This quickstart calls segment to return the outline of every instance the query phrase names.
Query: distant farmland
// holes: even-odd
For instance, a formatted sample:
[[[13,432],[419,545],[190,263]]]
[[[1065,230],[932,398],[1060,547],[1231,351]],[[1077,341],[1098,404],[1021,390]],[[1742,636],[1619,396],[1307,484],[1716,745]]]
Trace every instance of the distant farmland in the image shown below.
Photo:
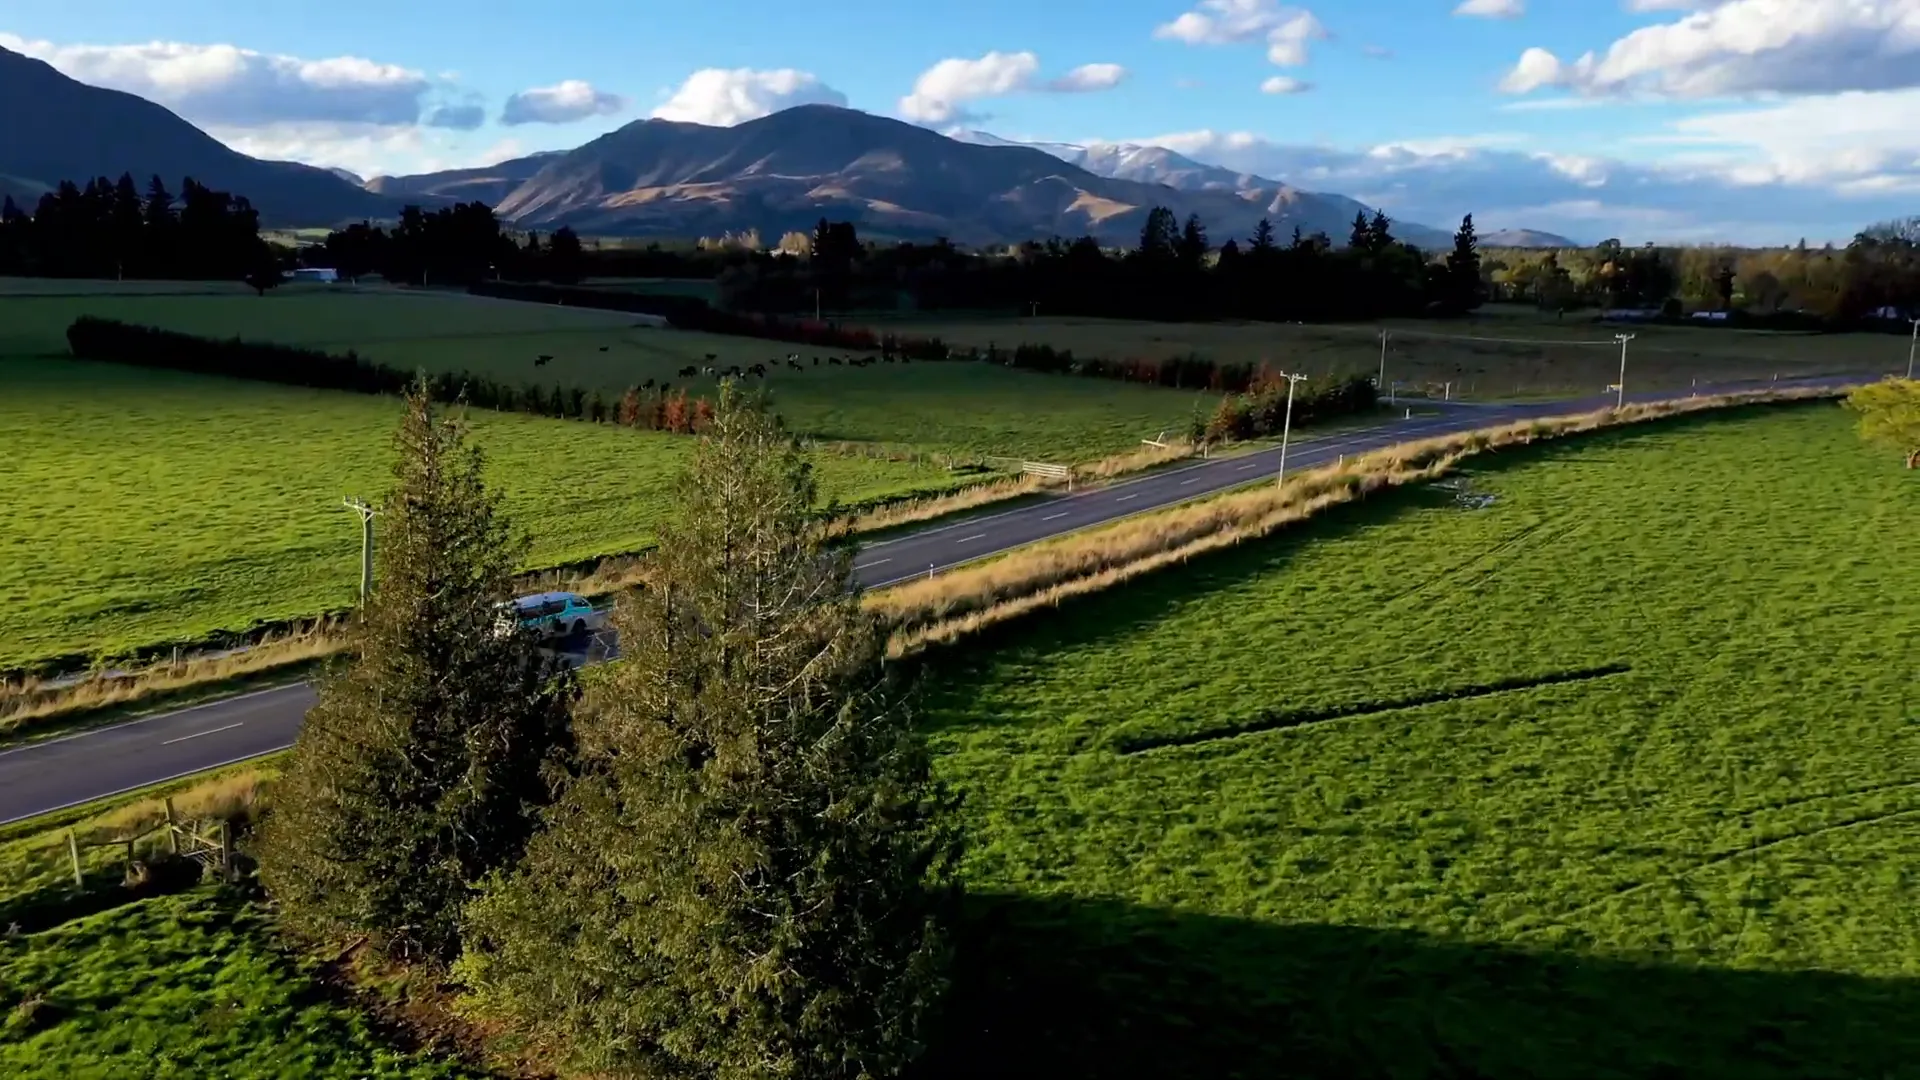
[[[829,353],[772,341],[634,326],[633,317],[613,312],[493,300],[448,293],[361,292],[294,286],[262,298],[246,295],[143,296],[122,294],[0,299],[0,355],[64,354],[64,330],[75,317],[88,314],[198,334],[300,344],[342,352],[350,349],[395,366],[470,371],[506,380],[597,387],[615,397],[628,386],[660,380],[710,395],[715,380],[680,376],[687,366],[768,364],[775,406],[797,431],[823,439],[908,445],[924,451],[1066,461],[1087,460],[1138,447],[1140,440],[1185,425],[1196,407],[1210,410],[1214,399],[1199,394],[1097,380],[1069,379],[971,363],[876,364],[858,369],[830,364]],[[803,371],[788,369],[782,360],[792,352],[802,353]],[[554,358],[536,369],[534,359],[543,354]]]
[[[1338,511],[1302,530],[1102,593],[960,646],[937,659],[929,710],[942,772],[964,795],[976,926],[961,1014],[973,1066],[1029,1049],[1034,1072],[1055,1075],[1374,1075],[1775,1077],[1904,1075],[1920,1051],[1911,1011],[1920,1004],[1920,740],[1912,647],[1920,631],[1920,489],[1894,459],[1859,445],[1842,410],[1826,404],[1662,424],[1488,458],[1465,473],[1466,490],[1412,489]]]
[[[1904,366],[1905,341],[1879,334],[1808,334],[1662,326],[1615,327],[1576,317],[1561,319],[1507,306],[1462,320],[1392,320],[1376,325],[1310,325],[1236,322],[1163,324],[1069,317],[944,317],[938,313],[873,320],[872,325],[906,333],[929,334],[959,345],[1008,348],[1017,343],[1046,344],[1085,355],[1155,359],[1197,353],[1224,361],[1273,364],[1277,368],[1317,375],[1377,374],[1381,365],[1381,330],[1387,330],[1386,378],[1406,388],[1438,395],[1449,382],[1453,393],[1482,398],[1593,395],[1617,379],[1620,353],[1612,335],[1625,329],[1637,335],[1630,345],[1628,381],[1631,388],[1685,390],[1694,383],[1847,372],[1891,372]]]

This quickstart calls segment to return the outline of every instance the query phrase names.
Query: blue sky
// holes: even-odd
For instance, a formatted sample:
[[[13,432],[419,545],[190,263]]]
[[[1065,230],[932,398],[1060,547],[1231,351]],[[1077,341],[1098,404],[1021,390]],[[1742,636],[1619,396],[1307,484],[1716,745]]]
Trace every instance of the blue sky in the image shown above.
[[[1375,0],[1295,6],[1257,0],[982,0],[958,6],[860,0],[804,5],[728,0],[689,5],[582,0],[558,4],[344,0],[296,5],[177,0],[164,4],[93,0],[83,5],[27,4],[0,16],[0,45],[37,55],[79,79],[156,99],[243,151],[377,173],[472,165],[538,149],[565,148],[647,115],[731,124],[798,101],[825,100],[942,128],[967,125],[1019,140],[1154,142],[1211,162],[1381,204],[1398,216],[1444,226],[1472,210],[1485,227],[1537,227],[1595,239],[1776,242],[1841,240],[1867,222],[1920,211],[1920,0]]]

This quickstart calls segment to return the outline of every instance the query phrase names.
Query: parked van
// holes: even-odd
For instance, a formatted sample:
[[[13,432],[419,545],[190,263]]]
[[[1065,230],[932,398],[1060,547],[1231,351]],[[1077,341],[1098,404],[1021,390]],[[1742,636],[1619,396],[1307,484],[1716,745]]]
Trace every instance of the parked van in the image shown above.
[[[571,592],[549,592],[517,598],[502,608],[512,607],[511,620],[543,637],[574,637],[602,629],[605,624],[605,613],[596,610],[585,598]],[[503,609],[502,627],[510,626],[507,614]]]

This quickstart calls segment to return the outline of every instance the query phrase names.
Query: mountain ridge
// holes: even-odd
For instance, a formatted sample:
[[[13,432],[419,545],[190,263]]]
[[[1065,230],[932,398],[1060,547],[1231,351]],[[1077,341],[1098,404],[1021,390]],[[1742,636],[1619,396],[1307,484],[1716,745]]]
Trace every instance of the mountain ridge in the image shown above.
[[[157,103],[124,92],[91,86],[66,76],[44,62],[0,47],[0,102],[31,103],[32,108],[5,108],[0,118],[0,173],[19,183],[50,188],[68,180],[83,184],[94,177],[132,174],[144,189],[148,177],[158,174],[171,189],[189,176],[202,184],[248,198],[266,225],[320,225],[367,217],[392,216],[398,206],[322,168],[298,163],[265,161],[239,153]]]

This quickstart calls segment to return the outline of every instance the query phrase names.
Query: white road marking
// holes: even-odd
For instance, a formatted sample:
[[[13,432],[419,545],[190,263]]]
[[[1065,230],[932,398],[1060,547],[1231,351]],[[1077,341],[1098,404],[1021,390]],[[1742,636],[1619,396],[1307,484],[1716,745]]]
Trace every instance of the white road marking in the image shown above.
[[[892,558],[883,558],[862,564],[855,564],[854,570],[863,570],[890,562]]]
[[[984,539],[987,534],[977,534],[972,536],[966,537],[956,541],[956,544],[962,544],[977,540]]]
[[[1257,463],[1250,463],[1239,467],[1236,471],[1245,471],[1257,467]]]
[[[231,697],[218,699],[176,710],[158,713],[110,725],[82,730],[68,735],[26,742],[20,745],[0,750],[0,757],[42,747],[98,735],[108,732],[159,720],[174,718],[197,710],[227,705],[250,698],[276,693],[308,685],[302,680],[245,693]]]
[[[1063,512],[1041,518],[1041,522],[1051,521],[1068,516],[1067,512]]]
[[[1139,497],[1139,493],[1134,493],[1119,498],[1114,501],[1118,502],[1125,502]]]
[[[243,722],[237,722],[225,726],[163,741],[160,745],[164,746],[230,730],[243,726]]]

